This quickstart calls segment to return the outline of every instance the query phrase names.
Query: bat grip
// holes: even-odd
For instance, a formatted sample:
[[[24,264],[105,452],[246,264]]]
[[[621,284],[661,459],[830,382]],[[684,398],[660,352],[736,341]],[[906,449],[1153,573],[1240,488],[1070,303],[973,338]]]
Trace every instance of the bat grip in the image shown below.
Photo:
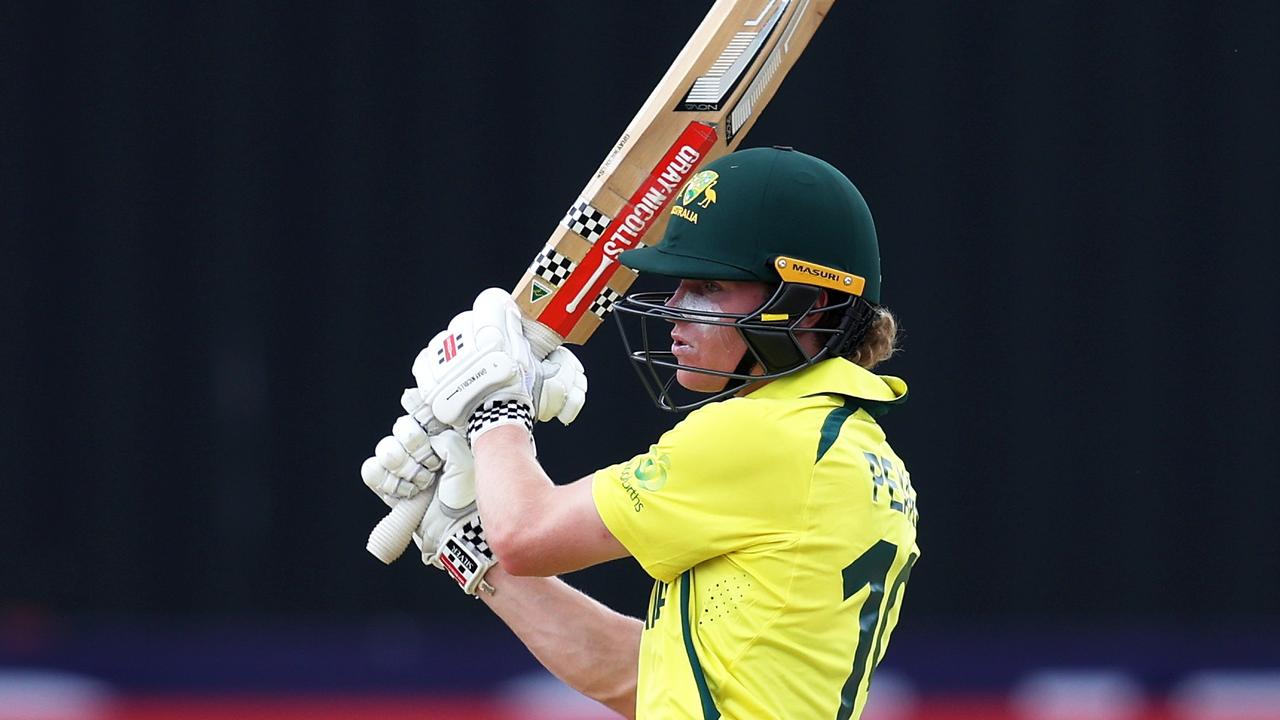
[[[540,359],[545,359],[549,354],[563,343],[563,339],[554,331],[541,323],[522,317],[522,328],[525,336],[529,343],[534,356]]]
[[[420,524],[426,512],[432,496],[430,492],[421,492],[417,495],[397,503],[391,510],[371,531],[366,547],[367,550],[385,564],[390,564],[402,554],[412,540],[412,534]]]

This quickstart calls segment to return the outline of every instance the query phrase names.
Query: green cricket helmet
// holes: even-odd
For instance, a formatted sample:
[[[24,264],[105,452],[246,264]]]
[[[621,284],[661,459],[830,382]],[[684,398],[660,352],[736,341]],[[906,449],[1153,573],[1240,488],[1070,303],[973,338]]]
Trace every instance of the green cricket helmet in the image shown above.
[[[618,303],[614,310],[630,357],[658,406],[672,410],[688,409],[733,394],[749,381],[782,377],[829,357],[846,354],[856,346],[869,325],[880,298],[881,278],[877,238],[871,212],[857,188],[837,168],[815,157],[787,148],[756,148],[725,155],[694,174],[673,201],[668,226],[658,244],[621,253],[619,263],[641,272],[683,279],[755,281],[777,285],[770,298],[752,313],[728,316],[667,307],[673,293],[633,293]],[[729,325],[738,329],[749,348],[733,373],[679,365],[669,351],[650,349],[647,319]],[[729,378],[725,390],[692,403],[677,403],[672,395],[675,368]],[[634,350],[622,316],[641,317],[641,349]],[[801,332],[827,335],[820,352],[810,354],[799,342]],[[825,314],[816,326],[801,327],[808,315]],[[672,370],[671,377],[662,381],[658,368]]]

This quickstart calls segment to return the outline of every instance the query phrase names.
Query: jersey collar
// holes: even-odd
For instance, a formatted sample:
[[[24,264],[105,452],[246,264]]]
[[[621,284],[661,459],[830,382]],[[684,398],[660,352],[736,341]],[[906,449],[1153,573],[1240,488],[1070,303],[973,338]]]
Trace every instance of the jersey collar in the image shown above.
[[[826,394],[836,394],[851,398],[873,415],[881,415],[891,407],[905,402],[908,392],[907,384],[901,379],[893,376],[875,374],[843,358],[830,358],[798,372],[775,380],[745,396],[750,399],[777,399],[803,397]]]

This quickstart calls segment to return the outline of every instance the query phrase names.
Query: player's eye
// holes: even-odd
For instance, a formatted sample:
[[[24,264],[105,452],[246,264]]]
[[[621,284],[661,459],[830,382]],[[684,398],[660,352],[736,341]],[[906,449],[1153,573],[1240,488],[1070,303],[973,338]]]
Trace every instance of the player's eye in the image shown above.
[[[713,281],[705,281],[700,288],[701,292],[704,294],[713,294],[722,290],[722,286],[717,282]]]

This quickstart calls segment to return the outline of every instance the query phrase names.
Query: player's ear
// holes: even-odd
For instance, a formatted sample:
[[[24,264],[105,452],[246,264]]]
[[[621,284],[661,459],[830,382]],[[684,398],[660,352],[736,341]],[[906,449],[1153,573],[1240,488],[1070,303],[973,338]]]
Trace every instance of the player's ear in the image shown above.
[[[824,313],[812,313],[805,316],[799,324],[799,327],[811,327],[816,326]],[[813,307],[816,309],[828,306],[830,298],[827,291],[824,289],[820,291]]]

